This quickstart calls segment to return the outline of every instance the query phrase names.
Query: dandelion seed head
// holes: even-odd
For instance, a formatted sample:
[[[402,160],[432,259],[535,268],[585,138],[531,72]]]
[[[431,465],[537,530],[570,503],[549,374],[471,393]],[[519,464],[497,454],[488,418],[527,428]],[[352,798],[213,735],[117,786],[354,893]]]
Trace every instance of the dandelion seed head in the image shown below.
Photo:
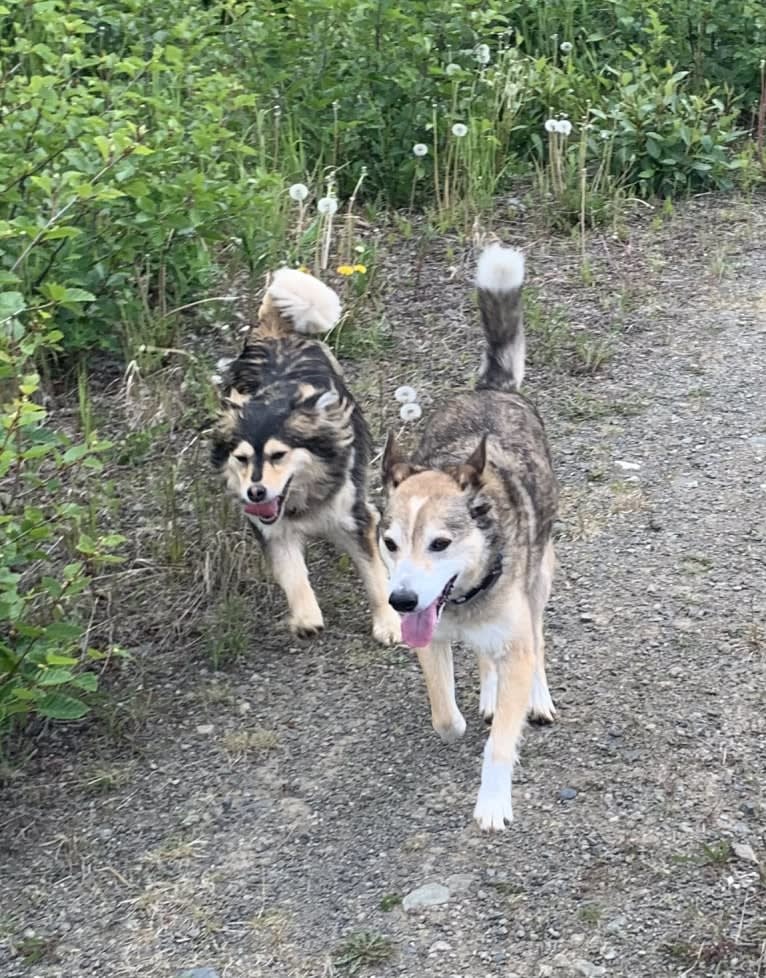
[[[415,402],[409,402],[402,405],[399,412],[401,420],[405,423],[418,420],[422,414],[421,406]]]
[[[290,197],[293,201],[302,202],[308,197],[309,191],[307,186],[301,183],[296,183],[291,185],[288,191]]]
[[[466,136],[468,132],[468,128],[465,124],[461,123],[455,123],[452,127],[452,133],[455,137],[460,138]]]
[[[572,125],[570,121],[566,119],[561,119],[556,122],[556,129],[555,131],[565,136],[569,136],[572,130]]]
[[[317,208],[320,214],[331,216],[335,214],[338,208],[338,203],[336,198],[332,197],[323,197],[317,203]]]
[[[486,65],[490,63],[491,57],[491,52],[489,46],[486,44],[479,44],[476,49],[475,55],[477,60],[480,65]]]
[[[461,66],[458,64],[453,62],[448,64],[445,69],[445,71],[448,76],[452,76],[458,73],[462,70]]]
[[[428,151],[428,146],[422,143],[418,143],[413,146],[412,153],[417,157],[423,157],[427,155]]]
[[[394,393],[394,396],[397,401],[402,404],[408,404],[416,401],[417,397],[416,391],[412,386],[404,385],[397,388]]]
[[[556,132],[557,130],[558,121],[552,118],[546,120],[544,125],[546,132],[551,133]]]
[[[573,50],[573,46],[572,42],[565,41],[560,44],[560,48],[561,52],[565,54],[569,54]]]

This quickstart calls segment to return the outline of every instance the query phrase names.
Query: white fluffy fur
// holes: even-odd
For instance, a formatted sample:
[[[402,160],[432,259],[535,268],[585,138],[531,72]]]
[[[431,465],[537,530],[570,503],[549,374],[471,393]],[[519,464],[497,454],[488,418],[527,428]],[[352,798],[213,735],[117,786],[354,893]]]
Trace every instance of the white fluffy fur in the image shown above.
[[[497,243],[489,246],[480,255],[477,266],[476,284],[479,289],[495,292],[503,292],[510,291],[520,288],[524,280],[525,263],[523,254],[515,249],[507,248]]]
[[[283,315],[291,320],[294,328],[297,332],[307,334],[320,334],[329,332],[339,321],[341,314],[341,305],[339,297],[331,288],[312,276],[298,270],[285,267],[276,271],[267,292],[276,306]]]
[[[485,744],[480,788],[474,812],[474,817],[484,831],[502,831],[507,823],[513,821],[512,796],[512,780],[513,764],[493,760],[492,736]]]

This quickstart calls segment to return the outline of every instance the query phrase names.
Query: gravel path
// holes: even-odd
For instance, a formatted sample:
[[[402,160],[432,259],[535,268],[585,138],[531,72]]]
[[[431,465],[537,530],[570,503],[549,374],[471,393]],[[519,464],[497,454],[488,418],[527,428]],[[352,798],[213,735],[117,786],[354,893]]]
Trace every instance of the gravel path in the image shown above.
[[[563,490],[558,575],[547,617],[549,679],[560,717],[553,727],[528,731],[514,788],[515,823],[500,837],[481,836],[471,819],[486,729],[478,717],[478,679],[469,655],[458,656],[458,687],[469,730],[458,746],[443,746],[431,731],[423,683],[410,653],[372,648],[353,572],[323,552],[314,562],[329,631],[319,643],[296,646],[278,624],[247,623],[252,649],[220,674],[179,650],[143,664],[151,694],[138,738],[129,751],[96,729],[41,745],[36,759],[10,779],[1,795],[0,972],[4,977],[176,976],[186,968],[207,966],[222,978],[305,978],[348,973],[387,978],[530,978],[766,975],[766,614],[766,208],[763,203],[699,200],[660,226],[635,227],[627,240],[594,239],[588,285],[579,280],[576,246],[531,240],[528,277],[544,315],[530,323],[530,388],[546,419]],[[365,365],[357,380],[375,421],[394,421],[393,386],[412,382],[427,412],[432,393],[468,378],[478,328],[469,295],[470,257],[451,272],[444,245],[436,241],[417,272],[413,241],[389,265],[407,281],[385,298],[396,340],[388,368]],[[574,333],[614,342],[613,357],[595,377],[583,378],[550,366],[542,353],[551,305],[557,305]],[[412,910],[407,894],[429,883],[424,899],[446,901]]]

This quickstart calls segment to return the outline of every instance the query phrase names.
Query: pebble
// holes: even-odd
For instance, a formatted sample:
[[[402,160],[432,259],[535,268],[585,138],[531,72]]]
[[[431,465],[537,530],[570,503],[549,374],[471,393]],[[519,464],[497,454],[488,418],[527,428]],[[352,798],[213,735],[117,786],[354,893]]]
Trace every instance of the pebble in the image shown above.
[[[450,876],[445,880],[445,884],[450,893],[459,894],[464,894],[468,892],[474,883],[474,878],[468,874],[455,874]]]
[[[415,889],[405,896],[402,903],[403,909],[408,912],[421,909],[425,909],[441,905],[447,902],[450,897],[450,890],[445,886],[438,883],[429,883]]]
[[[440,940],[431,945],[428,953],[444,953],[452,951],[452,947],[447,941]]]
[[[566,801],[574,800],[577,796],[577,790],[573,788],[569,787],[564,787],[558,793],[559,800]]]
[[[202,967],[200,968],[194,968],[178,973],[177,978],[219,978],[217,971],[208,967]]]
[[[585,959],[577,959],[572,962],[573,969],[584,978],[601,978],[606,975],[606,970],[603,966],[599,966]]]
[[[198,734],[208,736],[213,733],[215,728],[213,724],[204,724],[196,726],[196,730]]]
[[[625,471],[638,471],[641,467],[640,463],[630,461],[622,460],[616,460],[615,465],[619,468]]]
[[[736,843],[732,847],[735,855],[740,859],[744,861],[751,862],[758,865],[758,859],[752,847],[746,843]]]
[[[627,924],[627,917],[624,915],[617,915],[606,923],[605,930],[608,933],[621,933]]]

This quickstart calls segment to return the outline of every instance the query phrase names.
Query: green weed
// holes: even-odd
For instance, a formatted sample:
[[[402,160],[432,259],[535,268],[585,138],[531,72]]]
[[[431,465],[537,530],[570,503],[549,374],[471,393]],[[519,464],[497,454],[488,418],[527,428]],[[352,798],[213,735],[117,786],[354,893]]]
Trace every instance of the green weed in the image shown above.
[[[349,975],[356,975],[365,967],[381,964],[389,960],[393,954],[393,945],[389,939],[371,932],[360,932],[347,938],[336,951],[334,957],[334,963],[337,968]]]

